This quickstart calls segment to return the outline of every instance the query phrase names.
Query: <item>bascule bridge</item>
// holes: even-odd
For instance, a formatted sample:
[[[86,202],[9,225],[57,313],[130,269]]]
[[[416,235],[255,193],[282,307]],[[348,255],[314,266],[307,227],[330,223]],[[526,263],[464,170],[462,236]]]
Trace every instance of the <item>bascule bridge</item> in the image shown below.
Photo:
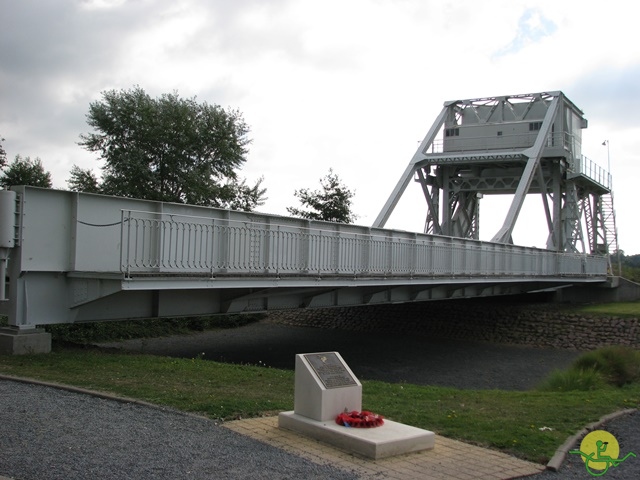
[[[610,174],[583,155],[581,147],[582,131],[588,124],[583,112],[560,91],[447,101],[420,145],[375,222],[374,227],[384,227],[404,191],[413,179],[421,186],[427,206],[424,233],[477,239],[479,234],[481,199],[487,195],[512,195],[512,201],[501,227],[493,236],[492,242],[513,244],[512,235],[526,195],[541,196],[540,213],[545,218],[548,231],[546,248],[553,251],[598,254],[612,254],[618,249]]]
[[[265,214],[21,186],[0,191],[0,313],[8,316],[8,326],[0,329],[0,353],[47,352],[51,347],[50,335],[39,328],[43,325],[138,318],[167,317],[442,300],[517,294],[577,287],[604,290],[614,286],[608,253],[617,250],[610,175],[581,154],[581,132],[588,124],[581,111],[560,92],[539,93],[446,102],[396,186],[373,226],[346,225]],[[428,208],[423,234],[383,228],[407,186],[415,179],[422,188]],[[547,249],[513,245],[512,234],[526,195],[541,195],[541,210],[548,227]],[[500,194],[512,194],[513,200],[500,228],[489,243],[478,239],[481,197]]]

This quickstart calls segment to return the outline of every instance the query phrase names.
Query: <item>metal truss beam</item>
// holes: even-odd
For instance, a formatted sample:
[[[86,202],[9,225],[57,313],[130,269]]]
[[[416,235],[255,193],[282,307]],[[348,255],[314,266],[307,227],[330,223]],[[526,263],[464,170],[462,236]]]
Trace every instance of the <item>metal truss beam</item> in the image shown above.
[[[395,187],[392,193],[374,222],[372,227],[380,228],[384,227],[388,219],[395,208],[406,188],[413,178],[415,172],[420,166],[420,162],[424,162],[426,152],[432,144],[443,124],[448,112],[446,105],[442,110],[425,136],[410,162]]]
[[[503,225],[497,233],[496,233],[491,241],[501,243],[510,243],[513,230],[526,196],[532,182],[542,155],[543,147],[550,132],[554,119],[559,112],[560,100],[560,96],[556,96],[552,101],[546,113],[541,127],[533,147],[522,152],[528,156],[528,160]]]

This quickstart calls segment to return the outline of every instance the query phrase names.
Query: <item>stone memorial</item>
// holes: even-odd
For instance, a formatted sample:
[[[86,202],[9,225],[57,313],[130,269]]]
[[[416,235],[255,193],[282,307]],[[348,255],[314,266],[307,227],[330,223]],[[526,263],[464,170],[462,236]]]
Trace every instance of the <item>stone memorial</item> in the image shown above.
[[[320,353],[296,355],[294,412],[299,415],[319,421],[328,421],[333,419],[346,408],[350,410],[361,410],[362,386],[337,352]]]
[[[405,425],[385,419],[383,425],[373,428],[351,428],[336,424],[337,416],[346,411],[362,411],[362,386],[354,374],[337,352],[321,352],[296,355],[294,411],[279,413],[278,424],[280,428],[291,430],[356,454],[375,459],[412,452],[433,449],[435,444],[435,433]]]

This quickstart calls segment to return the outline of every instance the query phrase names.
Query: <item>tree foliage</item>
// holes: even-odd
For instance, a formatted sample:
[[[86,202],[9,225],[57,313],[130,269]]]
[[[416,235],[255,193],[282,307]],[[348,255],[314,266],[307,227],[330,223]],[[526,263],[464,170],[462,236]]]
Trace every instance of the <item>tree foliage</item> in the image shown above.
[[[106,194],[154,200],[250,210],[263,203],[265,190],[260,187],[261,179],[252,187],[247,186],[245,181],[238,178],[237,171],[245,162],[250,140],[248,136],[249,128],[238,110],[226,110],[219,106],[196,102],[195,98],[183,99],[176,93],[164,94],[158,98],[151,98],[140,86],[129,90],[103,92],[101,100],[90,104],[87,122],[95,131],[81,136],[80,145],[90,151],[99,153],[104,162],[100,191]],[[84,186],[91,179],[77,170],[70,180],[74,186]]]
[[[0,168],[4,168],[4,167],[6,164],[6,152],[3,147],[2,143],[0,143]],[[6,140],[0,136],[0,142],[4,142]]]
[[[40,158],[36,157],[33,161],[30,157],[23,157],[16,155],[14,161],[6,167],[5,171],[0,174],[0,186],[7,187],[14,185],[27,185],[47,188],[51,188],[52,184],[50,172],[45,171]]]
[[[638,268],[640,268],[640,253],[635,255],[626,256],[622,255],[622,257],[623,263],[630,266]]]
[[[91,169],[83,169],[75,165],[71,168],[70,177],[67,181],[69,188],[69,190],[77,192],[96,193],[102,193],[100,183],[98,179]]]
[[[640,254],[630,255],[625,255],[624,251],[618,250],[612,254],[611,259],[614,266],[620,261],[622,268],[621,276],[629,280],[640,283]],[[614,272],[617,271],[617,267],[614,267]]]
[[[328,174],[320,180],[321,189],[312,191],[308,189],[304,189],[296,190],[294,194],[299,200],[301,204],[306,209],[301,209],[293,207],[287,207],[287,211],[294,216],[315,220],[320,220],[344,223],[352,223],[358,218],[352,211],[352,199],[356,194],[341,183],[339,176],[330,169]]]

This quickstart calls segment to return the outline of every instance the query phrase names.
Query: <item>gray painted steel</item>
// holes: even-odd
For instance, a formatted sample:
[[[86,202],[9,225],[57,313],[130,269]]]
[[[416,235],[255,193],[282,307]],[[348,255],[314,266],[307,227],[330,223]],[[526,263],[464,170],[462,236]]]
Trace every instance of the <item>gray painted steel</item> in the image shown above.
[[[511,204],[500,228],[493,236],[493,242],[514,243],[512,235],[526,196],[532,194],[542,196],[541,212],[548,228],[547,249],[562,252],[602,254],[614,253],[618,248],[610,174],[582,155],[582,131],[588,123],[583,113],[560,91],[447,101],[415,153],[374,223],[375,227],[383,228],[410,182],[415,179],[421,186],[428,206],[424,232],[464,238],[479,238],[481,199],[486,195],[512,195]]]
[[[0,209],[7,210],[7,202],[11,203],[13,225],[2,225],[1,239],[9,228],[16,235],[2,247],[8,256],[8,300],[0,304],[15,329],[26,330],[42,324],[269,310],[274,309],[355,305],[507,294],[586,283],[605,282],[607,271],[607,257],[553,251],[465,239],[251,213],[27,187],[13,187],[17,195],[0,195]]]

